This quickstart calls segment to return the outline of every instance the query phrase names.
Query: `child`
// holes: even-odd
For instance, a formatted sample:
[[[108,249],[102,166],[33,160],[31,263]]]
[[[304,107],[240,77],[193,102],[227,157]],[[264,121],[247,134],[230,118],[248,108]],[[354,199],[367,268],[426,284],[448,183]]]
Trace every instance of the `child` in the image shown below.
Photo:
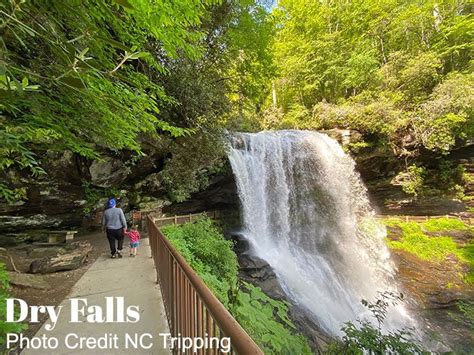
[[[130,231],[125,230],[124,234],[129,238],[130,242],[130,256],[134,258],[137,254],[137,249],[139,245],[140,235],[138,231],[138,227],[137,225],[133,225]]]

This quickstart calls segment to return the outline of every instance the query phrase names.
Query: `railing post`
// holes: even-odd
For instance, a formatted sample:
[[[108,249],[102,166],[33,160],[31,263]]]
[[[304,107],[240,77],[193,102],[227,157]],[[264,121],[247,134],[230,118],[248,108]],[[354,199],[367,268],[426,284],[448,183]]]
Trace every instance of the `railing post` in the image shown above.
[[[264,355],[261,350],[225,308],[195,272],[161,232],[149,215],[147,222],[151,249],[158,277],[171,333],[174,338],[178,335],[195,337],[216,336],[220,338],[224,336],[229,337],[231,341],[232,353],[247,355]],[[218,349],[209,349],[200,352],[207,354],[215,354],[219,353]],[[177,224],[177,215],[173,221]]]

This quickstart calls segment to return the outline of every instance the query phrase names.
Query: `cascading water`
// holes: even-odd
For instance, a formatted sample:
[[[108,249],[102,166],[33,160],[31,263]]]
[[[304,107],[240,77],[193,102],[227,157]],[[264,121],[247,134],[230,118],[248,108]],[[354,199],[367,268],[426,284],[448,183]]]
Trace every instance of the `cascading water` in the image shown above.
[[[378,291],[395,291],[388,283],[393,274],[388,250],[384,244],[385,229],[375,222],[367,197],[366,190],[355,170],[353,159],[347,156],[336,141],[321,133],[306,131],[270,131],[253,134],[236,134],[232,136],[229,157],[236,180],[242,207],[244,234],[250,243],[252,252],[268,262],[274,269],[287,295],[310,312],[321,327],[331,334],[338,335],[343,322],[366,316],[366,310],[361,305],[361,299],[373,300]],[[388,328],[398,327],[406,321],[401,306],[387,317]]]

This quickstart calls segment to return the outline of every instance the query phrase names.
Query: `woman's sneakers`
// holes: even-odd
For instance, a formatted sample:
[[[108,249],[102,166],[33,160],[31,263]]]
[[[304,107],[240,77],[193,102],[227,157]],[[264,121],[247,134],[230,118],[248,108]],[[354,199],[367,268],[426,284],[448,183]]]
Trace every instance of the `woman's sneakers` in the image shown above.
[[[113,259],[118,258],[116,257],[121,258],[123,257],[120,251],[117,251],[115,255],[114,253],[111,257]]]

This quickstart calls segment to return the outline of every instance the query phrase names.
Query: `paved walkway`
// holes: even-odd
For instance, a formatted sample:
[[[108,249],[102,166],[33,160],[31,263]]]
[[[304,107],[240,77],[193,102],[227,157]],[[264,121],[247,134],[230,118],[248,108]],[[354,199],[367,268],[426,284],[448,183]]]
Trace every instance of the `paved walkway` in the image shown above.
[[[151,257],[148,239],[143,239],[139,249],[139,254],[136,258],[128,257],[128,248],[124,249],[125,253],[123,259],[112,259],[107,255],[100,256],[91,266],[73,288],[69,296],[61,304],[62,308],[55,328],[49,332],[44,327],[52,322],[47,321],[35,336],[39,337],[58,338],[59,348],[48,350],[40,350],[26,349],[21,354],[123,354],[127,353],[140,354],[171,354],[163,348],[163,337],[158,334],[169,332],[159,286],[155,282],[155,274],[153,261]],[[106,309],[106,297],[123,297],[125,308],[136,304],[139,308],[139,321],[135,323],[87,323],[84,316],[78,317],[83,323],[70,323],[71,315],[71,298],[83,298],[87,299],[86,313],[88,306],[95,305],[101,306],[104,313]],[[140,346],[136,350],[130,340],[126,349],[126,333],[135,341],[135,335],[151,334],[152,339],[147,335],[143,336],[143,345],[147,346],[152,342],[153,346],[147,350]],[[84,339],[80,349],[80,337],[91,337],[89,347]],[[70,345],[78,348],[72,349],[65,345],[67,337]]]

